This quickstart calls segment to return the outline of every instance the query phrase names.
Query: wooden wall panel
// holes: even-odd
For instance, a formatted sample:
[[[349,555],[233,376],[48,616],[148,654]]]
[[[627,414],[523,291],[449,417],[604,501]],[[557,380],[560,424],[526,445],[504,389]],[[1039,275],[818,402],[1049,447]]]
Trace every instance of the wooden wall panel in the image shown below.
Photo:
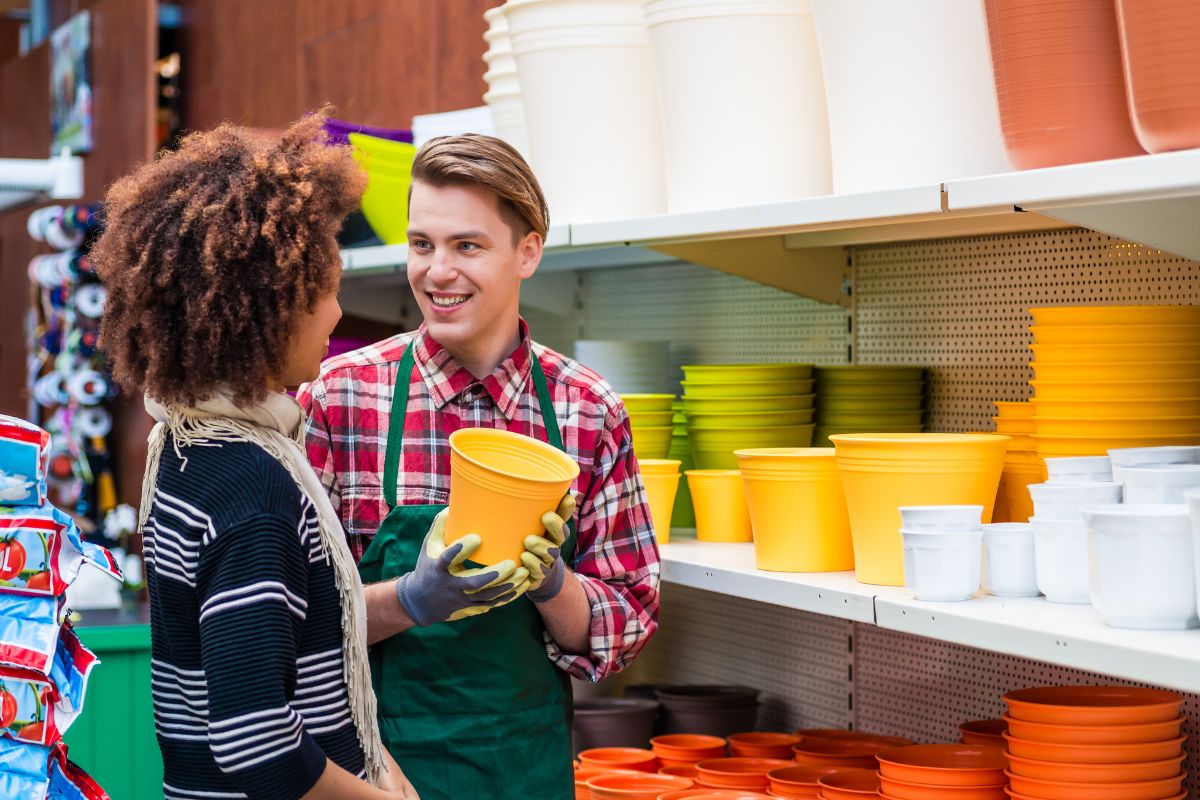
[[[270,0],[185,0],[184,122],[189,129],[205,129],[227,119],[255,127],[278,127],[327,102],[334,104],[340,116],[375,125],[407,127],[413,115],[481,105],[483,91],[484,11],[499,0]]]

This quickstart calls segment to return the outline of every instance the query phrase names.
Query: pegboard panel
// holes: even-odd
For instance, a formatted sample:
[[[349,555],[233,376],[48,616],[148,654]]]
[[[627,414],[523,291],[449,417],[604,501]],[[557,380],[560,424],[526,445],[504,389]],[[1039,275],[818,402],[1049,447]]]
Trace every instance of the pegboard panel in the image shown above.
[[[811,614],[670,584],[663,584],[659,631],[632,667],[620,676],[620,683],[733,683],[755,687],[763,691],[759,727],[769,730],[787,730],[802,727],[847,727],[851,721],[850,694],[850,622],[821,615]],[[614,685],[605,690],[619,691]]]
[[[930,426],[937,430],[975,430],[988,428],[994,400],[1024,400],[1030,392],[1028,308],[1043,305],[1200,303],[1200,264],[1095,232],[1080,229],[1045,233],[932,241],[853,248],[855,287],[855,361],[866,364],[920,364],[932,367]]]
[[[919,742],[946,742],[959,740],[957,726],[966,720],[998,718],[1006,708],[1001,698],[1007,691],[1038,686],[1082,684],[1126,685],[1146,685],[1089,672],[943,642],[863,624],[854,623],[854,722],[857,729],[907,737]],[[1189,773],[1189,796],[1200,790],[1200,745],[1193,736],[1200,730],[1200,695],[1185,694],[1185,728],[1191,750],[1185,768]]]
[[[750,363],[790,361],[829,364],[846,363],[849,356],[849,312],[843,308],[813,301],[710,269],[679,263],[646,267],[589,271],[581,274],[582,337],[586,339],[625,339],[672,342],[671,355],[675,367],[685,363]]]

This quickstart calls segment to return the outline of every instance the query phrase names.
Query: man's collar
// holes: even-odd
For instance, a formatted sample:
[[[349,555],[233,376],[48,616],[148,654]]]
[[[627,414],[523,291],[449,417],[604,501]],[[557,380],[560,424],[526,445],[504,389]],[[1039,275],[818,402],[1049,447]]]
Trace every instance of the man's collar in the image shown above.
[[[490,395],[497,408],[507,421],[512,419],[529,376],[532,363],[531,344],[526,323],[522,318],[519,322],[519,340],[517,346],[492,373],[482,379],[477,379],[431,336],[426,326],[422,325],[414,341],[414,361],[430,393],[435,409],[440,410],[449,402],[474,386],[479,386]]]

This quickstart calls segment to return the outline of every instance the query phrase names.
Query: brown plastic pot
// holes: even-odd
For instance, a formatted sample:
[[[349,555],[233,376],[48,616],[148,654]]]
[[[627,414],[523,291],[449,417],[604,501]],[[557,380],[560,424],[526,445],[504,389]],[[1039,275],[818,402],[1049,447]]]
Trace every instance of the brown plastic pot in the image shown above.
[[[1065,0],[1053,3],[1032,3],[1027,0],[985,0],[992,59],[1003,134],[1010,159],[1016,168],[1027,169],[1137,155],[1144,151],[1134,134],[1127,105],[1116,16],[1112,0]]]
[[[599,698],[576,701],[572,731],[573,742],[576,754],[583,750],[607,747],[645,747],[652,736],[659,711],[659,705],[656,701],[620,698]]]
[[[758,690],[736,686],[711,686],[700,685],[663,687],[656,693],[662,707],[661,730],[668,734],[681,733],[702,734],[727,738],[730,734],[755,729],[759,703]]]
[[[1157,152],[1200,147],[1200,46],[1200,4],[1192,0],[1116,0],[1129,105],[1137,138],[1147,151]]]

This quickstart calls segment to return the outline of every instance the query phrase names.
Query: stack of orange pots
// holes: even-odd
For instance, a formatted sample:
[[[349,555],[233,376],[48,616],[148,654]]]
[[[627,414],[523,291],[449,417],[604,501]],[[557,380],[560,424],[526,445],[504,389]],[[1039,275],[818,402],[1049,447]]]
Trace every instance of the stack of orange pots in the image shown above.
[[[1200,49],[1195,45],[1200,39],[1200,5],[1193,0],[1116,0],[1129,106],[1137,138],[1143,147],[1152,153],[1200,147]]]
[[[1006,756],[1003,748],[985,745],[933,744],[897,748],[879,753],[881,797],[890,800],[928,800],[932,798],[958,798],[974,800],[1007,800]]]
[[[819,778],[819,800],[868,800],[879,797],[880,781],[877,771],[865,770],[844,770]]]
[[[662,767],[691,767],[700,762],[724,757],[726,753],[726,739],[717,736],[688,734],[670,734],[655,737],[650,740],[652,751]]]
[[[697,782],[700,787],[757,791],[765,791],[769,784],[768,774],[773,770],[790,766],[790,762],[780,759],[737,757],[731,757],[700,762],[697,766],[698,774]]]
[[[1007,740],[1011,797],[1015,800],[1053,800],[1066,796],[1100,800],[1182,800],[1187,774],[1183,771],[1182,696],[1170,691],[1131,687],[1069,686],[1027,689],[1009,693],[1004,698],[1009,707]]]

